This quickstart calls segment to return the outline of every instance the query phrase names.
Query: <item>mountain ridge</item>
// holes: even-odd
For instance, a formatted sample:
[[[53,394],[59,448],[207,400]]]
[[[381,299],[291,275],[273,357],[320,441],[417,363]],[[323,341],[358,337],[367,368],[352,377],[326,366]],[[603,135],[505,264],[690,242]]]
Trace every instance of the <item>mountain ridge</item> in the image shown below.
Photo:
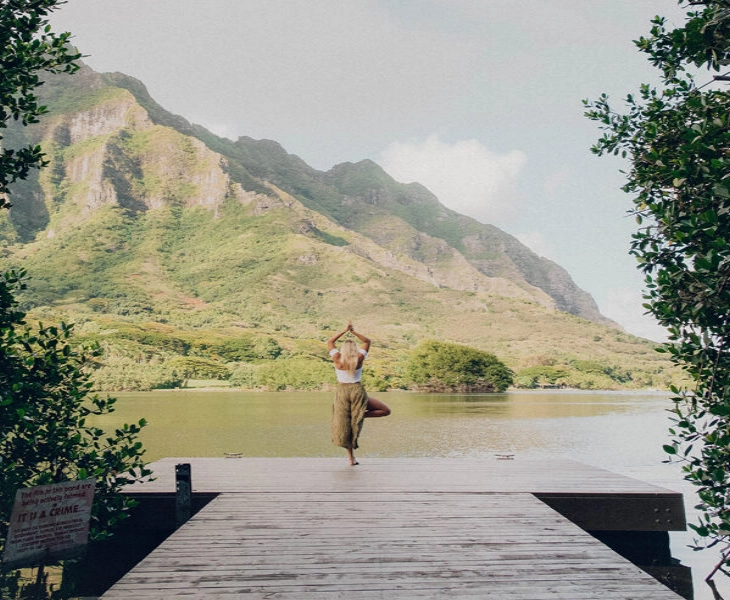
[[[288,153],[278,142],[271,140],[255,140],[243,135],[232,143],[244,153],[237,155],[248,173],[279,185],[282,171],[301,171],[315,183],[333,183],[339,192],[368,204],[378,201],[378,192],[388,191],[385,185],[372,187],[373,182],[395,184],[401,189],[394,201],[403,207],[429,205],[439,212],[429,224],[406,208],[395,213],[420,231],[424,231],[453,245],[457,240],[445,230],[443,219],[447,217],[458,222],[450,228],[462,228],[474,232],[475,239],[467,240],[479,270],[490,277],[502,277],[506,272],[513,277],[522,277],[529,284],[542,290],[553,299],[557,309],[600,323],[620,328],[618,324],[602,315],[592,297],[577,286],[567,272],[554,262],[539,256],[512,236],[491,225],[480,223],[443,206],[433,194],[419,183],[401,184],[397,182],[372,160],[365,159],[355,163],[340,163],[324,173],[313,169],[297,156]],[[190,124],[183,118],[168,112],[154,102],[141,82],[122,74],[113,74],[108,80],[131,91],[148,106],[154,106],[154,121],[172,126],[208,143],[215,136],[221,144],[226,142],[199,126]],[[316,202],[315,197],[328,199],[332,196],[320,188],[298,184],[282,187],[294,195],[301,195],[309,207],[324,213],[347,227],[353,227],[354,223],[328,203]],[[510,261],[498,262],[484,258],[484,250],[500,243]],[[370,185],[362,196],[357,194],[357,183],[364,181]],[[365,167],[368,171],[363,178],[362,171]],[[439,217],[443,222],[439,228]]]
[[[595,303],[560,266],[535,254],[511,235],[450,210],[421,184],[400,184],[371,160],[340,164],[325,172],[317,171],[274,141],[241,137],[232,142],[159,107],[139,81],[122,74],[98,74],[86,66],[75,76],[48,80],[44,95],[50,111],[39,125],[10,132],[13,143],[42,143],[50,165],[13,189],[11,212],[0,215],[1,266],[27,265],[33,277],[23,302],[39,314],[70,314],[82,325],[80,333],[110,346],[113,360],[138,358],[142,365],[162,364],[183,352],[220,360],[203,338],[251,336],[265,345],[274,338],[288,356],[318,356],[312,343],[349,318],[361,319],[382,341],[384,353],[398,371],[398,356],[417,341],[431,337],[469,344],[501,354],[515,368],[590,358],[607,363],[630,359],[642,373],[666,369],[651,352],[654,344],[629,336],[600,314]]]

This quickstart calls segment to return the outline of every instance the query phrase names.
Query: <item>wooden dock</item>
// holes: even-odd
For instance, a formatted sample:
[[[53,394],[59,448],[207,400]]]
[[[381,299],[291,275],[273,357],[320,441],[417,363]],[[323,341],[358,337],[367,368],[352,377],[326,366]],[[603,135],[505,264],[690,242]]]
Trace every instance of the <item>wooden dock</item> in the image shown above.
[[[157,480],[128,490],[131,495],[163,497],[175,493],[175,464],[191,463],[193,494],[215,498],[104,594],[103,600],[187,597],[204,599],[257,598],[291,599],[461,598],[553,600],[604,599],[679,600],[676,594],[584,531],[666,532],[685,528],[681,494],[574,462],[483,459],[367,459],[353,468],[343,459],[230,458],[170,458],[152,464]]]

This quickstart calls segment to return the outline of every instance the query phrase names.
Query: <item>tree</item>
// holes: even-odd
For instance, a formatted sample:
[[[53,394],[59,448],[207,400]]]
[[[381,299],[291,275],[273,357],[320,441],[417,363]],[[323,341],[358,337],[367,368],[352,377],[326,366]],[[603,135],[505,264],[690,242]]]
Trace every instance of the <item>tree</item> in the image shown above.
[[[123,485],[150,475],[142,462],[143,448],[136,438],[145,420],[133,425],[124,425],[110,434],[87,422],[87,418],[112,412],[115,400],[92,394],[86,365],[99,353],[98,347],[74,347],[71,343],[74,326],[63,323],[57,326],[31,328],[25,324],[25,313],[19,310],[16,295],[25,287],[23,270],[0,275],[0,473],[0,546],[4,544],[11,508],[18,487],[95,477],[97,488],[92,514],[91,536],[103,539],[114,524],[125,517],[131,501],[119,493]],[[46,111],[35,94],[43,73],[72,73],[78,69],[78,54],[68,46],[70,33],[54,34],[47,22],[48,15],[62,3],[57,0],[1,0],[0,10],[0,129],[6,129],[11,120],[19,121],[23,126],[36,122]],[[44,166],[42,149],[38,146],[20,149],[4,148],[0,151],[0,208],[9,208],[8,184],[27,177],[30,169]]]
[[[97,486],[92,515],[91,534],[96,540],[106,537],[110,528],[125,517],[132,502],[119,493],[122,486],[150,475],[144,466],[142,445],[136,438],[145,421],[132,425],[124,425],[111,434],[87,422],[89,417],[110,414],[114,409],[115,398],[102,398],[92,393],[88,373],[83,367],[99,353],[98,347],[74,348],[70,342],[74,327],[66,324],[32,329],[25,324],[25,314],[17,308],[16,293],[23,289],[25,274],[21,271],[7,273],[0,278],[0,471],[0,543],[5,539],[10,514],[17,488],[87,478],[96,478]]]
[[[701,504],[701,517],[691,526],[706,545],[720,548],[721,560],[706,580],[719,598],[712,578],[730,564],[730,131],[730,98],[720,82],[727,76],[710,77],[730,63],[730,4],[729,0],[679,1],[686,11],[685,25],[671,30],[663,17],[654,18],[650,35],[634,42],[660,72],[660,86],[642,85],[638,96],[627,95],[625,112],[614,112],[605,93],[596,101],[586,102],[588,118],[599,122],[604,134],[592,150],[598,155],[611,154],[627,158],[630,165],[624,190],[634,196],[632,211],[640,228],[632,236],[631,251],[646,277],[645,306],[667,330],[669,341],[662,349],[692,377],[692,386],[674,391],[672,439],[664,448],[669,455],[683,462],[684,477],[696,485]]]
[[[70,33],[55,34],[51,30],[47,20],[48,15],[62,3],[58,0],[3,0],[0,4],[0,102],[0,129],[6,129],[10,120],[20,121],[24,125],[38,122],[38,117],[47,112],[46,106],[40,105],[35,90],[42,84],[41,73],[74,73],[79,67],[76,62],[81,56],[68,45]],[[46,164],[40,145],[16,149],[3,147],[0,153],[0,208],[10,208],[8,185],[19,179],[25,179],[32,168],[38,168]],[[0,143],[4,137],[0,135]]]
[[[513,372],[492,354],[466,346],[436,341],[425,341],[420,344],[410,354],[407,366],[407,372],[412,381],[420,388],[435,391],[490,392],[503,391],[513,383]]]
[[[193,378],[208,379],[227,379],[230,375],[230,371],[224,364],[204,358],[188,356],[181,356],[173,358],[167,362],[167,365],[183,379],[183,387],[186,387],[188,380]]]
[[[568,376],[568,371],[563,367],[541,365],[526,368],[519,371],[516,376],[516,382],[518,386],[533,389],[541,385],[548,385],[552,386],[556,385],[558,381]]]

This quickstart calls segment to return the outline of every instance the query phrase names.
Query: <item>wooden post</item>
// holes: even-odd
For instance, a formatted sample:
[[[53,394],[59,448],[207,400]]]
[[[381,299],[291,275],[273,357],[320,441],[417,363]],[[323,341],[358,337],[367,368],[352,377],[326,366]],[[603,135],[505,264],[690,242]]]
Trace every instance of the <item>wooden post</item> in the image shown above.
[[[176,524],[178,528],[184,524],[191,517],[191,495],[192,491],[191,474],[191,466],[189,463],[177,464],[175,468],[176,478]]]
[[[41,600],[46,598],[46,592],[44,563],[41,563],[38,567],[35,584],[34,596],[37,600]]]

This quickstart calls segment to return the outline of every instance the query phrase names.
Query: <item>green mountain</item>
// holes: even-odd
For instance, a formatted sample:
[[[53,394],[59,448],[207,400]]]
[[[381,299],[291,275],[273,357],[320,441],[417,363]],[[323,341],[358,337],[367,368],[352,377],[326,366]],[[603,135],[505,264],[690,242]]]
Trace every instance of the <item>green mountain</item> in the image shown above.
[[[315,386],[324,357],[322,341],[349,319],[373,337],[381,355],[375,371],[383,382],[399,386],[406,352],[421,339],[436,338],[465,344],[495,353],[517,371],[531,369],[544,379],[557,369],[574,377],[561,380],[582,386],[666,385],[667,365],[654,352],[652,343],[629,336],[600,314],[595,303],[559,265],[538,256],[507,233],[447,209],[422,185],[397,183],[371,160],[337,165],[327,172],[318,172],[271,140],[223,139],[159,107],[140,82],[121,74],[99,74],[85,66],[77,75],[49,79],[42,89],[50,113],[36,126],[8,129],[8,144],[41,143],[49,166],[14,187],[11,210],[0,215],[1,267],[25,266],[33,276],[22,302],[35,316],[76,321],[80,337],[99,341],[109,349],[99,382],[112,387],[145,387],[142,371],[171,372],[224,377],[234,371],[234,382],[264,382],[262,372],[272,368],[268,385]],[[297,364],[313,381],[299,381],[292,373]],[[130,373],[128,382],[112,379],[110,373]]]

